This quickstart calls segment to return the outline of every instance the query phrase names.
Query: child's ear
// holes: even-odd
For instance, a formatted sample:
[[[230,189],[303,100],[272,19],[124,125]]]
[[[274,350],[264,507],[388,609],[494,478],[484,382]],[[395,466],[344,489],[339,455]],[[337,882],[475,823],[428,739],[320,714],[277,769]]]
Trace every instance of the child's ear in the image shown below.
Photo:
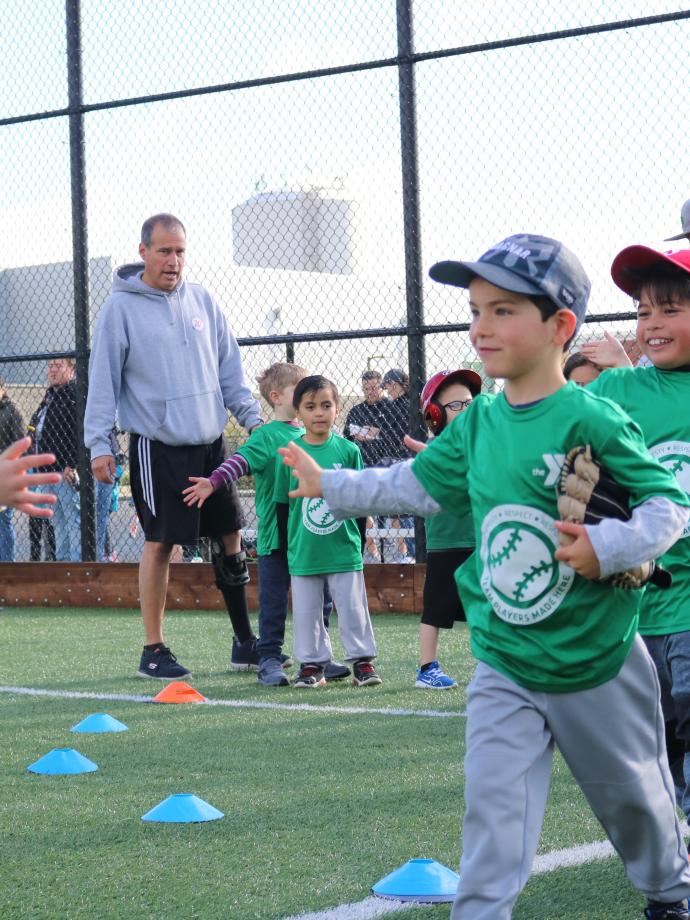
[[[577,320],[575,314],[571,311],[567,309],[559,309],[555,315],[556,322],[554,336],[554,344],[563,346],[574,336],[577,324]]]
[[[268,397],[268,401],[273,405],[275,405],[278,398],[280,398],[281,393],[274,389],[269,392]]]

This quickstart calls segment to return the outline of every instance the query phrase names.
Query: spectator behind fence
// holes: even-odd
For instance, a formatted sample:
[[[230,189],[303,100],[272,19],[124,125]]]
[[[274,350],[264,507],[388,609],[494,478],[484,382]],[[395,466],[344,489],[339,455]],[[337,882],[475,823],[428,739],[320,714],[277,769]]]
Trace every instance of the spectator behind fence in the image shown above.
[[[376,370],[366,370],[361,377],[364,401],[353,406],[347,416],[344,428],[344,436],[359,446],[365,468],[379,464],[385,455],[386,450],[382,433],[386,423],[385,409],[388,401],[382,397],[382,375]]]
[[[16,407],[7,394],[5,380],[0,375],[0,451],[4,451],[13,443],[21,439],[24,434],[24,423],[21,415]],[[0,512],[0,562],[15,562],[15,553],[16,543],[13,519],[13,508],[9,506]]]
[[[57,461],[48,469],[62,472],[62,480],[52,489],[57,499],[52,520],[55,533],[55,554],[57,561],[75,562],[80,560],[81,552],[79,478],[76,469],[78,436],[77,432],[75,362],[73,358],[58,358],[50,361],[47,370],[48,387],[38,408],[32,417],[29,428],[33,438],[33,452],[54,452]],[[49,468],[42,468],[43,473]]]
[[[259,406],[246,382],[237,342],[217,301],[200,285],[183,280],[187,232],[179,219],[170,214],[156,214],[142,225],[139,253],[143,262],[121,266],[115,273],[112,292],[103,305],[94,330],[84,434],[96,480],[105,483],[113,482],[117,468],[109,437],[118,411],[122,429],[130,432],[130,472],[133,500],[146,539],[139,566],[139,589],[145,640],[138,676],[169,680],[190,675],[163,642],[163,624],[170,559],[175,544],[194,544],[202,536],[212,536],[212,562],[217,584],[223,595],[235,634],[231,662],[240,665],[255,649],[255,638],[249,621],[245,588],[249,575],[240,535],[243,519],[236,487],[219,490],[200,508],[186,506],[182,494],[192,476],[208,476],[224,459],[223,433],[230,409],[240,424],[250,431],[262,423]]]
[[[108,525],[109,515],[118,508],[120,482],[124,471],[125,457],[119,446],[117,428],[113,427],[110,433],[110,444],[113,456],[116,462],[115,475],[112,482],[103,482],[96,480],[95,487],[96,524],[97,544],[97,559],[102,562],[109,561],[112,553],[108,553]]]
[[[344,431],[345,437],[355,442],[359,447],[365,467],[375,466],[381,463],[385,455],[385,445],[382,433],[385,429],[385,409],[388,402],[382,395],[382,375],[377,370],[367,370],[360,376],[365,400],[353,407],[347,415]],[[380,562],[381,558],[376,541],[371,537],[367,537],[364,555],[365,561]],[[367,518],[367,528],[374,527],[374,520]]]
[[[404,444],[404,439],[410,427],[409,377],[401,368],[394,368],[387,371],[383,378],[383,386],[387,391],[389,399],[385,403],[383,438],[385,446],[385,455],[380,465],[389,466],[409,458],[411,454]],[[388,538],[384,541],[385,548],[390,549],[392,545],[396,547],[392,554],[386,553],[386,562],[410,563],[414,562],[415,552],[415,542],[412,537],[394,539]],[[406,515],[401,517],[388,518],[385,525],[389,528],[400,528],[411,529],[415,524],[412,516]]]

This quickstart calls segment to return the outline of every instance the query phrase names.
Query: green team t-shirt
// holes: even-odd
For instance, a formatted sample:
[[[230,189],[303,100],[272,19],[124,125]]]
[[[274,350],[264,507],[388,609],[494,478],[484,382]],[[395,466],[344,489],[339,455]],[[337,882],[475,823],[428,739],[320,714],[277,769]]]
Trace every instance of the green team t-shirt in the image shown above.
[[[436,551],[460,548],[470,548],[474,546],[474,527],[471,514],[458,518],[445,511],[437,515],[425,519],[426,546],[428,551]]]
[[[548,692],[572,692],[598,686],[618,674],[637,630],[639,592],[626,591],[583,578],[553,557],[558,548],[556,487],[566,451],[577,444],[590,444],[595,455],[630,493],[633,507],[653,496],[663,496],[685,505],[687,501],[671,474],[648,455],[639,429],[618,406],[570,383],[536,404],[522,409],[510,407],[504,396],[481,396],[414,460],[412,469],[424,488],[447,510],[459,516],[473,512],[477,550],[455,576],[470,625],[471,646],[476,657],[526,688]]]
[[[642,430],[649,452],[664,466],[674,474],[678,485],[687,495],[690,491],[690,373],[682,371],[666,371],[651,367],[617,368],[603,373],[586,388],[591,391],[615,401],[636,421]],[[640,606],[640,633],[647,635],[664,635],[690,630],[690,524],[685,527],[680,539],[658,561],[673,574],[673,585],[664,591],[651,584],[645,589]]]
[[[276,480],[274,494],[274,502],[289,503],[288,532],[288,566],[290,574],[299,575],[331,574],[342,572],[358,571],[363,569],[360,531],[355,518],[338,521],[332,515],[324,498],[288,498],[288,492],[294,488],[296,482],[289,468],[280,462],[276,467]],[[354,443],[336,434],[332,434],[324,444],[314,445],[308,443],[301,436],[298,444],[316,460],[323,469],[363,469],[360,450]]]
[[[277,450],[304,433],[304,428],[284,421],[274,420],[254,429],[248,439],[237,451],[247,462],[254,478],[255,490],[255,503],[258,522],[257,532],[257,552],[259,556],[268,555],[279,547],[279,542],[274,495]]]

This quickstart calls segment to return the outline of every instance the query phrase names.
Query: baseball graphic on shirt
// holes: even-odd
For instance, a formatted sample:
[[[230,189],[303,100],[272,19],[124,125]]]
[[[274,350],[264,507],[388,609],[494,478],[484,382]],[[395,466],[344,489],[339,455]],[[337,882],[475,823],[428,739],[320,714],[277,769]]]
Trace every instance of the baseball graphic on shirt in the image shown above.
[[[678,441],[670,441],[655,445],[649,449],[652,456],[674,475],[678,485],[686,494],[690,495],[690,444]],[[690,536],[690,522],[682,531],[682,537]]]
[[[192,318],[192,326],[195,331],[199,331],[203,330],[204,326],[203,320],[200,317],[196,316]]]
[[[566,595],[574,578],[574,570],[555,559],[554,555],[559,545],[553,519],[537,509],[518,505],[504,505],[493,509],[483,521],[481,553],[483,567],[481,585],[495,612],[500,618],[517,625],[528,625],[546,618],[554,613]]]
[[[303,499],[302,508],[302,518],[305,528],[315,535],[327,535],[335,531],[342,526],[343,521],[339,521],[334,518],[327,503],[323,497],[315,498]]]

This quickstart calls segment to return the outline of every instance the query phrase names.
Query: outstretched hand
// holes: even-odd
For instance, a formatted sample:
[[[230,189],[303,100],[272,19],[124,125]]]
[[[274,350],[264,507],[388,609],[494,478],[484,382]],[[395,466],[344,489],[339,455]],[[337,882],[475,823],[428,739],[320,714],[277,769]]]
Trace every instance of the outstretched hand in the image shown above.
[[[555,558],[567,564],[583,577],[594,580],[600,577],[601,572],[598,558],[595,553],[591,542],[584,525],[565,521],[556,521],[555,525],[559,533],[561,547],[555,552]]]
[[[0,505],[13,507],[30,516],[43,517],[51,517],[54,513],[51,509],[38,506],[54,504],[57,499],[53,494],[31,492],[31,487],[48,484],[58,484],[63,478],[58,472],[36,473],[28,473],[31,468],[52,465],[56,459],[54,454],[24,454],[31,444],[31,439],[27,437],[12,444],[0,454]]]
[[[189,476],[189,480],[195,484],[183,490],[183,501],[191,507],[197,506],[201,508],[208,497],[213,494],[214,490],[212,483],[208,478]]]
[[[421,452],[426,449],[428,445],[424,442],[417,440],[413,439],[411,436],[406,434],[403,439],[403,442],[407,448],[416,454]]]
[[[322,497],[321,482],[322,469],[316,461],[293,441],[278,449],[278,453],[282,456],[284,464],[292,468],[292,474],[298,481],[297,487],[288,493],[289,497]]]
[[[612,335],[608,331],[604,331],[604,339],[584,343],[580,346],[580,350],[583,355],[601,368],[624,367],[631,367],[632,364],[622,344]]]

